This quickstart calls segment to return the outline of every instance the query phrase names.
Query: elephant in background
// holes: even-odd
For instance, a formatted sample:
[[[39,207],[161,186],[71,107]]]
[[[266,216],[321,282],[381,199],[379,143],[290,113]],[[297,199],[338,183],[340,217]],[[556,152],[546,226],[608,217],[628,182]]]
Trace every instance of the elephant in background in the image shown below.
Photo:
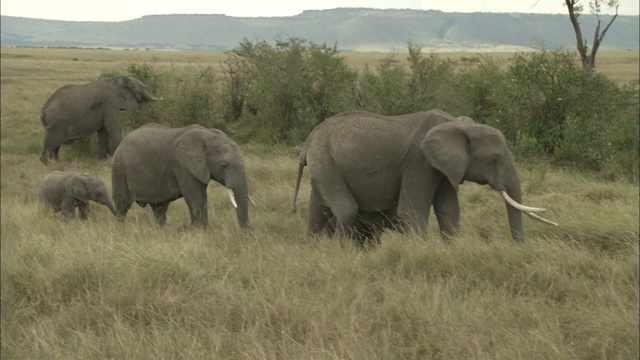
[[[104,158],[108,155],[113,155],[122,138],[120,115],[121,110],[137,110],[140,105],[160,99],[153,96],[155,84],[151,81],[146,85],[134,77],[125,76],[102,79],[85,84],[77,85],[66,85],[56,90],[45,103],[41,110],[40,119],[45,131],[42,153],[40,159],[43,164],[47,164],[49,159],[57,160],[60,146],[73,140],[91,135],[96,132],[98,133],[99,158]]]
[[[168,207],[172,201],[184,197],[190,212],[192,226],[208,227],[207,196],[207,187],[211,179],[229,188],[232,202],[236,208],[236,215],[241,228],[247,231],[251,230],[248,211],[248,189],[243,156],[237,144],[220,130],[205,128],[199,125],[192,125],[181,128],[171,128],[150,122],[127,134],[114,154],[112,166],[112,190],[117,216],[122,221],[134,201],[143,207],[149,204],[159,225],[165,225]]]
[[[545,210],[521,205],[521,187],[515,166],[503,135],[499,130],[486,125],[478,124],[468,117],[456,118],[440,109],[398,116],[383,116],[359,110],[339,114],[322,122],[311,132],[304,145],[300,157],[294,197],[294,209],[303,169],[308,165],[311,177],[308,234],[312,235],[334,231],[336,236],[363,236],[354,233],[359,225],[358,215],[381,213],[393,223],[426,234],[430,210],[433,206],[442,237],[447,239],[459,232],[460,212],[457,187],[466,180],[483,185],[488,184],[505,198],[509,224],[513,238],[518,241],[525,239],[521,215],[522,211],[540,221],[550,222],[534,213]],[[377,220],[370,229],[376,230],[387,225]],[[370,236],[365,228],[364,237]]]
[[[101,179],[82,172],[72,172],[52,171],[45,176],[42,181],[39,188],[39,198],[45,207],[50,208],[57,212],[61,211],[66,218],[75,218],[75,209],[79,208],[79,215],[81,219],[87,219],[89,212],[89,200],[106,206],[115,216],[115,209],[109,196],[104,182]]]

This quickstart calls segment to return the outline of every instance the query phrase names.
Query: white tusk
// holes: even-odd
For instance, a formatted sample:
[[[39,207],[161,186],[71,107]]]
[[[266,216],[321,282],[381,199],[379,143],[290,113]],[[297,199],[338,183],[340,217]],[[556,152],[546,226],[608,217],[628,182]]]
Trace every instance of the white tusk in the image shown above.
[[[161,98],[151,97],[151,99],[155,101],[160,101],[165,99]]]
[[[533,218],[534,219],[542,222],[549,225],[558,226],[558,223],[553,222],[542,217],[534,213],[530,212],[523,212],[527,215]]]
[[[252,198],[253,197],[249,196],[249,199],[251,203],[255,206],[257,206],[255,202]]]
[[[233,191],[234,190],[228,189],[229,196],[232,203],[235,208],[237,208],[238,207],[236,202],[235,195]]]
[[[500,191],[500,193],[506,202],[513,207],[523,212],[539,212],[546,211],[546,209],[542,208],[538,208],[525,206],[521,204],[520,204],[511,198],[506,192],[507,191]]]

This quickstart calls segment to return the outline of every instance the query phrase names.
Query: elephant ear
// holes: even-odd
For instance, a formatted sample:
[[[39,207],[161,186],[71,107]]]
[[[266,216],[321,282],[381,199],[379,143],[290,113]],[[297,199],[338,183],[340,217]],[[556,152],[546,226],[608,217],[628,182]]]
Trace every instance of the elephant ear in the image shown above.
[[[126,76],[122,76],[114,79],[116,89],[114,94],[115,98],[114,102],[116,106],[121,110],[127,110],[134,111],[139,108],[139,102],[136,96],[135,82],[136,80]]]
[[[85,202],[89,202],[89,191],[85,179],[81,176],[76,174],[72,176],[64,182],[64,187],[67,194],[76,199]]]
[[[420,145],[422,151],[428,162],[436,169],[443,173],[457,192],[459,184],[463,181],[465,173],[470,163],[470,159],[468,137],[462,128],[463,124],[461,123],[450,122],[439,125],[429,130]]]
[[[199,130],[192,130],[186,132],[177,139],[175,143],[175,156],[179,163],[187,167],[190,173],[200,181],[205,184],[208,184],[210,177],[210,173],[208,167],[206,153],[206,145],[203,138],[199,132]]]

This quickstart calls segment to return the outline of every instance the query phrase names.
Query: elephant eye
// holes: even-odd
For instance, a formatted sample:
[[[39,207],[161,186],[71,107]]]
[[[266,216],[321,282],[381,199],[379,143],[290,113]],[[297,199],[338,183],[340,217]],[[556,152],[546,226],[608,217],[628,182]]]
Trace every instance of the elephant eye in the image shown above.
[[[222,162],[221,166],[223,167],[221,168],[226,168],[228,167],[228,163],[225,161],[226,162]]]

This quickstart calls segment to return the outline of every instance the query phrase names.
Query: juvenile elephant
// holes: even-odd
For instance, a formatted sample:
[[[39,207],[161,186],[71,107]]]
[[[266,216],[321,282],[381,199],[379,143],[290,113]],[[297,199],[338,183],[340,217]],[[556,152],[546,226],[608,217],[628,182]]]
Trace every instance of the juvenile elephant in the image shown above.
[[[89,212],[89,201],[93,201],[107,206],[112,213],[115,214],[115,210],[107,191],[105,184],[101,179],[82,172],[70,172],[52,171],[45,176],[40,184],[39,193],[40,200],[46,207],[51,208],[55,211],[61,211],[66,218],[75,218],[75,209],[79,208],[79,214],[81,219],[87,219]]]
[[[208,226],[207,197],[207,188],[209,181],[213,180],[229,188],[231,199],[235,206],[239,224],[244,230],[251,231],[248,210],[248,190],[244,160],[240,150],[236,143],[221,131],[214,129],[208,129],[198,125],[192,125],[181,128],[170,128],[159,124],[149,123],[127,134],[114,154],[112,168],[112,190],[117,215],[122,221],[134,201],[143,206],[150,205],[159,225],[165,225],[166,215],[170,202],[184,197],[191,215],[191,225]]]
[[[440,109],[397,116],[383,116],[363,111],[344,112],[326,120],[314,129],[306,140],[300,158],[294,200],[294,207],[304,166],[308,165],[311,177],[308,233],[312,235],[322,233],[334,227],[336,235],[354,236],[359,213],[386,213],[393,221],[422,233],[426,232],[430,208],[433,207],[443,238],[448,238],[459,231],[460,212],[457,191],[459,185],[465,180],[488,185],[500,192],[507,203],[507,214],[512,235],[515,240],[522,240],[524,236],[521,211],[541,221],[550,222],[533,213],[545,210],[521,205],[521,187],[512,158],[502,132],[487,125],[477,124],[468,117],[456,118]]]
[[[103,158],[114,153],[122,138],[120,116],[119,111],[124,110],[137,110],[141,104],[160,99],[153,96],[154,86],[153,81],[146,85],[134,77],[126,76],[106,78],[80,85],[66,85],[56,90],[46,102],[41,110],[40,119],[45,131],[42,153],[40,159],[42,163],[46,164],[50,158],[57,160],[59,151],[61,145],[75,139],[85,137],[98,131],[99,145],[99,157]]]

